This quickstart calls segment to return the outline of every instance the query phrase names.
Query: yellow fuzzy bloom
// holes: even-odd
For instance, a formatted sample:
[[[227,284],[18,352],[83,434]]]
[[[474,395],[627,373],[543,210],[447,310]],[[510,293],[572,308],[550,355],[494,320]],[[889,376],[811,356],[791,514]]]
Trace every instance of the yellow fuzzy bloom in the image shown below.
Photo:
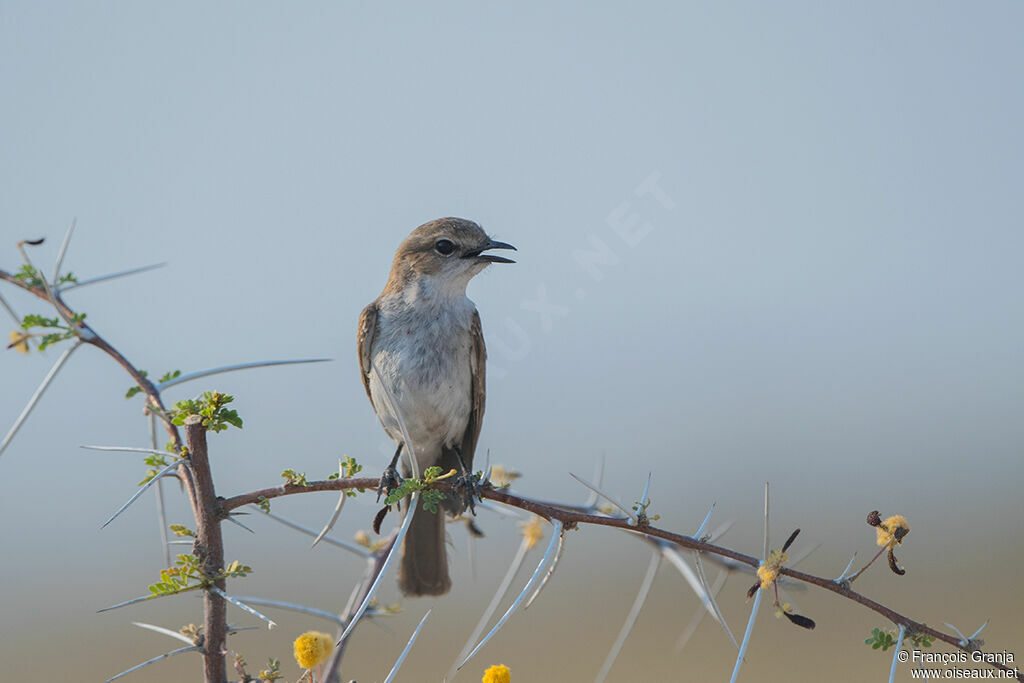
[[[25,332],[18,330],[10,332],[9,338],[11,342],[8,348],[12,348],[21,353],[28,354],[29,352],[29,347],[27,341],[31,335]]]
[[[522,525],[522,534],[527,545],[527,549],[532,549],[543,537],[543,525],[539,516],[534,516],[530,521]]]
[[[332,652],[334,643],[331,636],[322,632],[310,631],[303,634],[294,641],[294,657],[301,668],[311,669],[325,662]]]
[[[909,532],[909,524],[903,515],[893,515],[881,522],[876,528],[876,542],[878,546],[891,548],[901,544],[903,539]]]
[[[510,683],[511,679],[510,669],[506,666],[502,664],[492,666],[485,671],[482,679],[482,683]]]
[[[521,477],[521,473],[504,467],[500,465],[496,465],[491,468],[490,481],[497,486],[504,486]]]
[[[760,580],[762,589],[768,589],[777,579],[781,568],[788,558],[788,555],[782,551],[777,549],[771,551],[767,559],[757,570],[757,575]]]

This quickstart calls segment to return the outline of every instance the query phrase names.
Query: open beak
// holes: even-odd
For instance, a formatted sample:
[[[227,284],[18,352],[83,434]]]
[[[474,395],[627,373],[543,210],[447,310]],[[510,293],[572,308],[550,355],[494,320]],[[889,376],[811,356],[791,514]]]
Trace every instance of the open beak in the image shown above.
[[[507,258],[495,255],[481,253],[492,249],[502,249],[517,250],[514,246],[503,242],[491,240],[481,248],[467,251],[462,256],[462,258],[474,258],[480,261],[484,261],[494,263],[515,263],[515,261]]]

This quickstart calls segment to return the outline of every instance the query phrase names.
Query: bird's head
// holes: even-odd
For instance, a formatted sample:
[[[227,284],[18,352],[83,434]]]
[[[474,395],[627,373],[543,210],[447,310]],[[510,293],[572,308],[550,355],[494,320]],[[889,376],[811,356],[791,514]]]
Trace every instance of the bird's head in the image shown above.
[[[434,288],[455,294],[464,292],[470,279],[492,263],[515,263],[510,259],[485,252],[495,249],[516,249],[512,245],[491,239],[479,225],[469,220],[448,217],[434,220],[417,227],[402,243],[396,252],[387,289],[397,288],[401,289],[411,282],[422,285],[429,284]]]

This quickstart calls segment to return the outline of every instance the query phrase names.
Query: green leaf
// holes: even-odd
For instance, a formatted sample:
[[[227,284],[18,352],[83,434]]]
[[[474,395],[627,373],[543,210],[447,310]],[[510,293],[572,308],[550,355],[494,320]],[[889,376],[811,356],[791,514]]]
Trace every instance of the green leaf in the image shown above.
[[[180,376],[182,372],[179,370],[175,370],[173,371],[169,371],[163,375],[158,379],[158,383],[163,383],[171,380]]]

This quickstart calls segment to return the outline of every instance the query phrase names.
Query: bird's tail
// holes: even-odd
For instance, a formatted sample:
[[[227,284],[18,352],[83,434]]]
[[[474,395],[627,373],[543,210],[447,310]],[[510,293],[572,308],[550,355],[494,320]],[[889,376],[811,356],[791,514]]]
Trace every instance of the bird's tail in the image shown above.
[[[445,531],[445,513],[440,509],[435,513],[423,509],[421,504],[417,504],[410,526],[404,540],[397,584],[404,595],[412,597],[431,595],[441,595],[447,593],[451,585],[447,563]]]

